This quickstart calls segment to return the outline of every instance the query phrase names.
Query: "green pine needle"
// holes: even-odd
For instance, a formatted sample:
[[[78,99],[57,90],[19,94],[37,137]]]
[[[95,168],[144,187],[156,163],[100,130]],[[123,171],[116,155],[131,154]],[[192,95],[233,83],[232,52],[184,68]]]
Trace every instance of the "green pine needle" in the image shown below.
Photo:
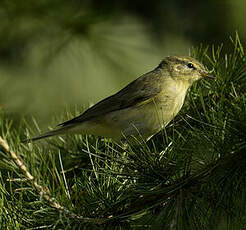
[[[5,229],[143,229],[244,229],[246,218],[245,208],[246,202],[246,160],[245,156],[246,140],[246,55],[237,33],[232,42],[232,52],[223,51],[223,46],[215,47],[201,46],[193,51],[193,56],[199,59],[212,70],[216,77],[215,81],[210,80],[194,85],[187,97],[186,103],[182,111],[169,126],[146,143],[140,140],[141,144],[132,144],[126,149],[110,140],[104,138],[91,136],[66,136],[36,143],[24,144],[19,141],[38,132],[39,128],[35,120],[31,122],[22,121],[18,122],[11,119],[2,110],[0,117],[0,134],[8,143],[11,148],[25,163],[29,171],[40,185],[48,190],[58,203],[80,217],[91,218],[96,221],[81,221],[77,218],[72,218],[49,205],[45,200],[26,179],[9,155],[0,146],[0,226]],[[69,110],[65,116],[71,117]],[[65,120],[63,116],[58,120]]]

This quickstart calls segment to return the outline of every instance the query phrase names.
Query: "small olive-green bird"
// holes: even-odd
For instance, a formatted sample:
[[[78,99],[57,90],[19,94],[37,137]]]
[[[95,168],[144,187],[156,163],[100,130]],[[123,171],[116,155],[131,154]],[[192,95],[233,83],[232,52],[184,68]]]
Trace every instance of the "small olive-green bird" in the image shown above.
[[[104,99],[93,106],[80,115],[72,119],[58,125],[59,127],[51,131],[30,139],[27,141],[33,141],[48,137],[70,133],[85,134],[90,134],[112,138],[118,141],[124,140],[132,136],[140,136],[147,140],[163,128],[175,117],[182,107],[188,90],[193,83],[198,80],[207,77],[212,77],[206,70],[203,65],[193,58],[186,56],[168,56],[153,70],[141,76],[132,82],[115,94]]]

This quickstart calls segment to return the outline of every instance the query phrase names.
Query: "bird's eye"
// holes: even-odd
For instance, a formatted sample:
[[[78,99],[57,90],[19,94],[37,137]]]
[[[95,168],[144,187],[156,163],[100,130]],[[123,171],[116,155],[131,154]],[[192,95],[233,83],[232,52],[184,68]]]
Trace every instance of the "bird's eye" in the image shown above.
[[[189,68],[195,69],[194,65],[192,63],[188,63],[187,66]]]

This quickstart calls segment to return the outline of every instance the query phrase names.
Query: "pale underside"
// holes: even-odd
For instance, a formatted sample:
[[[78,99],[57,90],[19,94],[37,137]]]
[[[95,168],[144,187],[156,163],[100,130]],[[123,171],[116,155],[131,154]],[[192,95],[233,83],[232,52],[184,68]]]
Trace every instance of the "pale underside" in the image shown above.
[[[91,134],[99,136],[110,137],[118,141],[128,137],[133,136],[138,137],[139,135],[144,139],[148,139],[167,125],[177,114],[180,110],[183,104],[185,97],[187,89],[181,90],[177,89],[175,85],[175,88],[173,88],[173,92],[165,92],[164,94],[160,94],[156,97],[134,106],[127,108],[115,111],[110,112],[99,118],[92,119],[88,121],[85,121],[71,129],[71,132],[83,134]]]

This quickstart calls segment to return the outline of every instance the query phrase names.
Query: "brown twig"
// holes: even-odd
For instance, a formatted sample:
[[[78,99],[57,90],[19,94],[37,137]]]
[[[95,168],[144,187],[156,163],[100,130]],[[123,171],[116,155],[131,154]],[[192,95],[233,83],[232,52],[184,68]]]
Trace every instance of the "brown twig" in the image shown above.
[[[80,222],[89,223],[89,222],[97,224],[100,224],[105,222],[109,219],[97,218],[90,218],[79,216],[58,203],[54,198],[50,196],[50,193],[48,189],[45,189],[40,185],[36,182],[34,176],[28,171],[26,166],[22,160],[18,157],[16,153],[12,151],[6,141],[0,137],[0,146],[4,149],[6,153],[9,153],[11,157],[16,164],[21,170],[27,179],[35,188],[41,197],[43,197],[49,204],[51,206],[61,212],[65,214],[67,217],[78,220]]]

